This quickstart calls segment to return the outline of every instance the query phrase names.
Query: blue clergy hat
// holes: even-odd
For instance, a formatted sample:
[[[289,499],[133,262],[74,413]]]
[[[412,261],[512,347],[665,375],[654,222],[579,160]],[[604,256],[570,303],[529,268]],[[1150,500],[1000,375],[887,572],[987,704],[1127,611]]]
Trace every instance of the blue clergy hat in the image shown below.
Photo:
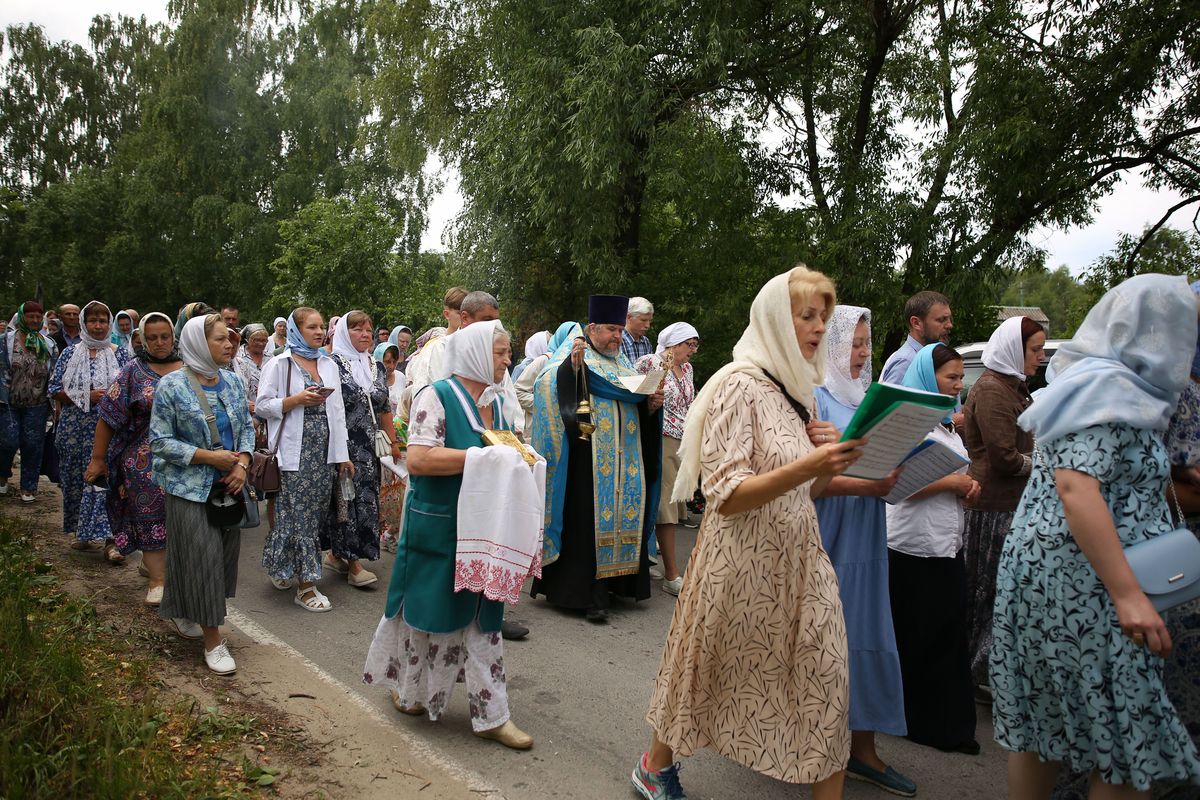
[[[627,321],[629,299],[623,296],[613,295],[591,295],[589,299],[588,312],[588,322],[594,324],[610,324],[624,326]]]

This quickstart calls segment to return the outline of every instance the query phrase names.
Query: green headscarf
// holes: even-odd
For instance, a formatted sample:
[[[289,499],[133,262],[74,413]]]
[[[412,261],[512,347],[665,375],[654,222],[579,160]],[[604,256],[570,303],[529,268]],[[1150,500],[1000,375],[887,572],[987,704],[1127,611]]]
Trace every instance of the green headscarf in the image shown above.
[[[27,351],[32,353],[39,362],[44,363],[50,358],[50,351],[40,331],[30,328],[24,319],[25,307],[24,302],[18,309],[16,323],[18,331],[25,334],[24,346]]]

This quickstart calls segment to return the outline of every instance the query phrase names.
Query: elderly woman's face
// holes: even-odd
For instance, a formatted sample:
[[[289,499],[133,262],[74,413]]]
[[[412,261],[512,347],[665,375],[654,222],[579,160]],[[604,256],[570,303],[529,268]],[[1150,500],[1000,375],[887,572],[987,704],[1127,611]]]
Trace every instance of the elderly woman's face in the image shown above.
[[[369,321],[364,321],[348,330],[348,336],[352,344],[358,352],[366,352],[371,345],[372,335],[372,328]]]
[[[267,345],[268,337],[265,332],[255,332],[247,341],[247,348],[248,352],[256,356],[262,355]]]
[[[231,361],[233,348],[230,341],[228,328],[223,321],[217,321],[207,336],[207,343],[212,357],[217,364],[223,366],[227,365]]]
[[[503,379],[508,367],[511,363],[511,357],[512,353],[510,340],[507,336],[501,335],[494,338],[493,345],[493,362],[494,368],[493,383],[500,383]]]
[[[401,352],[407,352],[409,346],[413,335],[407,331],[401,331],[397,336],[397,341],[396,343]]]
[[[90,308],[85,318],[85,326],[90,337],[94,339],[104,338],[108,335],[110,326],[110,318],[107,312],[103,308],[97,307]]]
[[[277,336],[282,337],[286,335],[287,326],[285,321],[281,321],[275,324],[275,332]]]
[[[164,358],[170,353],[174,341],[172,324],[157,318],[145,325],[145,332],[143,346],[154,358]]]
[[[805,359],[812,360],[816,354],[826,330],[826,319],[828,311],[821,297],[799,299],[793,294],[791,300],[792,319],[798,344]]]
[[[698,350],[699,344],[699,339],[694,337],[670,348],[676,366],[681,366],[689,362],[691,357]]]
[[[32,330],[37,330],[42,327],[43,315],[43,311],[30,310],[24,312],[23,319],[26,326]]]
[[[123,334],[129,334],[132,329],[132,320],[127,315],[123,315],[117,318],[117,324],[119,331]]]

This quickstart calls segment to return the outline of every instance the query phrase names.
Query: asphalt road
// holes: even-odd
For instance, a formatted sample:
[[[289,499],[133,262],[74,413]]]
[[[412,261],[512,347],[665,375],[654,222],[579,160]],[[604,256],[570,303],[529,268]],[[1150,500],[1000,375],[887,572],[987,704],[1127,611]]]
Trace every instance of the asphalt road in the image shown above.
[[[383,609],[392,562],[390,553],[369,567],[381,577],[373,589],[353,589],[344,577],[328,571],[319,585],[335,606],[329,613],[311,614],[292,603],[293,592],[274,589],[260,567],[266,528],[244,532],[235,609],[349,687],[444,760],[474,774],[511,800],[550,798],[636,798],[629,776],[635,762],[648,743],[649,732],[644,716],[675,599],[655,587],[652,599],[637,604],[616,602],[609,625],[599,627],[525,595],[508,617],[529,626],[532,632],[526,641],[504,643],[513,722],[535,737],[534,749],[519,753],[471,735],[464,685],[457,687],[449,710],[437,724],[396,713],[385,690],[362,685],[361,676],[366,651]],[[878,747],[883,758],[918,783],[918,797],[936,800],[1005,797],[1005,758],[993,741],[988,711],[981,707],[978,738],[984,748],[980,756],[950,755],[882,735]],[[690,798],[793,798],[809,796],[807,790],[766,778],[708,751],[686,760],[680,778]],[[848,781],[846,798],[884,798],[892,796],[869,786]],[[690,553],[696,531],[680,529],[680,551]]]

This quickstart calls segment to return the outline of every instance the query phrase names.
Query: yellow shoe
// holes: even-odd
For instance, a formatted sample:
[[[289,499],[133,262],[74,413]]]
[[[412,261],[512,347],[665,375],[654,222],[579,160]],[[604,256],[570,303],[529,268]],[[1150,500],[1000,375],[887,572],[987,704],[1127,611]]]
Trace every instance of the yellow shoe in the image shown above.
[[[474,735],[481,738],[493,740],[513,749],[524,750],[530,749],[534,742],[533,738],[519,729],[510,720],[495,728],[482,731],[475,731]]]

